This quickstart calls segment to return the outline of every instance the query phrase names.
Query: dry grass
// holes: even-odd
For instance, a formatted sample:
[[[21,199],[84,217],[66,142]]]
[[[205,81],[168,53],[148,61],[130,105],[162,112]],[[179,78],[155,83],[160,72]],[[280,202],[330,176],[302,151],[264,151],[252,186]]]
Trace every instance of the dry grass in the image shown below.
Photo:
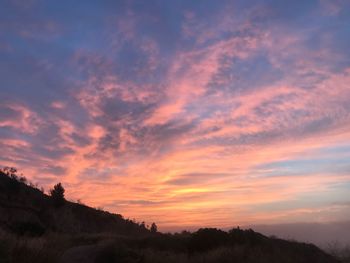
[[[337,242],[332,242],[334,243],[330,243],[323,249],[333,256],[338,259],[342,262],[346,263],[350,263],[350,245],[342,245]]]
[[[42,263],[54,263],[58,262],[65,251],[72,247],[84,245],[89,245],[106,244],[110,243],[110,240],[114,240],[118,237],[110,234],[92,234],[70,235],[58,234],[52,233],[46,234],[40,237],[33,237],[19,236],[5,232],[0,229],[0,263]]]
[[[305,262],[305,258],[292,251],[287,248],[282,249],[277,246],[268,247],[243,245],[238,244],[229,246],[222,246],[207,250],[190,253],[188,251],[180,249],[175,250],[170,248],[158,247],[159,243],[153,239],[145,246],[139,244],[143,244],[139,239],[135,239],[108,234],[89,234],[75,235],[47,234],[41,237],[20,237],[0,231],[0,263],[42,263],[46,262],[55,263],[59,263],[64,252],[71,248],[79,246],[91,246],[97,249],[96,258],[90,262],[103,263],[169,263],[227,263],[231,262],[258,263],[290,263]],[[328,252],[331,252],[344,262],[349,262],[349,248],[340,251],[338,248]]]
[[[48,235],[41,237],[20,237],[6,233],[2,232],[0,234],[0,263],[8,263],[12,262],[21,263],[27,263],[34,262],[39,263],[50,262],[54,263],[57,262],[61,255],[67,248],[69,245],[69,239],[63,236],[55,235]]]

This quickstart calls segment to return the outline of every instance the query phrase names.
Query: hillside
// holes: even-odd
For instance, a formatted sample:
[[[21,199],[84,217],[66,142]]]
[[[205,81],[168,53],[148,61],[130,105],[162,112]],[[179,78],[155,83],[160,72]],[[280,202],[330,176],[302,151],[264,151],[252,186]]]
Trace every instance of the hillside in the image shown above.
[[[235,228],[227,232],[211,228],[200,229],[193,233],[186,232],[170,234],[153,233],[144,226],[126,219],[117,214],[113,214],[83,205],[66,201],[61,206],[56,206],[51,197],[27,183],[23,179],[0,172],[0,262],[61,262],[68,263],[81,262],[88,263],[127,262],[131,263],[181,262],[193,263],[200,262],[220,262],[279,263],[288,262],[292,263],[305,262],[334,263],[339,262],[334,258],[313,245],[283,240],[275,238],[269,238],[250,229],[246,230]]]
[[[33,236],[44,234],[45,232],[74,233],[96,233],[107,232],[116,234],[133,235],[143,235],[150,232],[143,225],[138,224],[119,215],[96,209],[80,204],[67,201],[61,206],[57,207],[49,196],[45,194],[40,190],[32,186],[26,184],[26,179],[15,176],[7,176],[4,172],[0,172],[0,228],[18,234],[32,235]]]

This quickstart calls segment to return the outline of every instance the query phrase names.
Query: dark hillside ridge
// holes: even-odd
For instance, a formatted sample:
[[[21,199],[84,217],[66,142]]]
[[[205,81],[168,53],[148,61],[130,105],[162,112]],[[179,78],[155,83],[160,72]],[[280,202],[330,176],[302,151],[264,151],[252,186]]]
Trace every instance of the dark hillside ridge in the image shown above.
[[[92,208],[81,204],[65,201],[63,205],[59,207],[55,206],[51,197],[39,190],[14,177],[8,176],[0,170],[0,228],[17,234],[34,235],[40,235],[46,232],[75,233],[99,233],[106,232],[125,235],[141,235],[148,234],[149,230],[142,225],[124,218],[119,214],[114,214],[104,211]]]
[[[0,171],[0,229],[16,237],[8,239],[8,235],[0,236],[0,258],[7,258],[7,262],[40,262],[81,262],[65,260],[84,255],[86,251],[94,251],[89,260],[83,262],[126,262],[131,263],[184,262],[191,263],[203,262],[282,263],[335,263],[339,261],[324,252],[314,245],[267,237],[250,229],[246,230],[235,228],[227,232],[213,228],[203,228],[193,233],[187,232],[172,234],[162,234],[155,231],[151,232],[145,226],[124,218],[118,214],[114,214],[89,207],[81,204],[65,201],[59,206],[55,205],[54,199],[26,182],[19,177],[8,175]],[[31,240],[35,240],[34,236],[41,236],[45,240],[46,248],[37,250],[29,245]],[[18,242],[18,240],[28,240],[25,242]],[[52,233],[57,238],[52,238]],[[108,235],[100,235],[104,233]]]
[[[241,262],[278,263],[286,262],[295,263],[302,262],[309,263],[313,262],[318,263],[335,263],[339,261],[312,244],[302,243],[267,237],[250,229],[246,230],[238,228],[234,228],[227,232],[214,228],[202,228],[193,233],[171,234],[148,237],[134,241],[137,247],[145,249],[150,248],[156,251],[163,251],[175,253],[187,253],[191,258],[195,258],[199,255],[205,258],[210,258],[213,253],[216,259],[212,262]],[[198,262],[208,262],[206,260]]]

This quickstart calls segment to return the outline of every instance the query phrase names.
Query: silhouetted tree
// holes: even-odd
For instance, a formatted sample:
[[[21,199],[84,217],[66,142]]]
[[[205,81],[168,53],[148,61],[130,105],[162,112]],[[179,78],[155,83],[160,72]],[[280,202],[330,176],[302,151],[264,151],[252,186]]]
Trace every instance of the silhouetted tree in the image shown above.
[[[158,229],[157,230],[157,225],[153,222],[151,225],[150,231],[153,233],[157,233]]]
[[[140,225],[140,226],[142,229],[146,229],[146,226],[144,221],[142,221]]]
[[[10,180],[7,181],[7,185],[5,189],[8,194],[17,194],[20,189],[20,182],[21,184],[20,178],[17,174],[17,169],[12,167],[5,167],[0,169],[0,173],[10,179]]]
[[[3,173],[9,177],[17,181],[20,181],[19,177],[17,173],[18,172],[16,168],[12,167],[5,167],[1,169],[2,173]]]
[[[1,169],[3,173],[4,173],[9,176],[14,175],[18,174],[17,173],[17,169],[13,167],[5,167]]]
[[[50,194],[54,203],[55,206],[58,207],[64,204],[65,201],[64,196],[65,189],[63,187],[61,183],[59,183],[55,185],[53,189],[50,190]]]

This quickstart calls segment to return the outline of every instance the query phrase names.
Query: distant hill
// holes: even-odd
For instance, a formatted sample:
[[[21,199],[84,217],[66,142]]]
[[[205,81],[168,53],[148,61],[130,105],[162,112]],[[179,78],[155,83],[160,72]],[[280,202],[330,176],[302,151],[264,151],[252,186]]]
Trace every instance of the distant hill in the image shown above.
[[[0,228],[17,234],[36,235],[40,235],[46,232],[72,233],[100,233],[105,232],[117,234],[132,235],[143,235],[151,232],[142,225],[124,218],[119,214],[114,214],[104,211],[92,208],[82,204],[65,201],[63,205],[59,207],[55,206],[52,198],[33,186],[27,185],[25,179],[15,176],[7,175],[0,170]]]
[[[272,235],[277,236],[281,238],[287,239],[291,239],[303,242],[307,242],[315,244],[320,247],[326,247],[333,244],[336,244],[340,246],[350,246],[350,221],[341,221],[337,222],[317,223],[289,223],[281,224],[261,225],[247,226],[266,235]]]
[[[161,263],[176,262],[195,263],[199,262],[222,263],[231,262],[252,263],[335,263],[339,261],[321,250],[314,245],[283,240],[276,238],[269,238],[250,229],[246,230],[235,228],[227,232],[213,228],[203,228],[193,233],[187,232],[171,234],[164,234],[147,229],[143,224],[139,224],[124,218],[118,214],[113,214],[76,203],[66,201],[58,207],[52,197],[45,194],[40,190],[27,183],[25,179],[17,176],[0,172],[0,262],[13,263],[42,263],[46,262],[55,263],[73,263],[77,262],[92,263]]]

